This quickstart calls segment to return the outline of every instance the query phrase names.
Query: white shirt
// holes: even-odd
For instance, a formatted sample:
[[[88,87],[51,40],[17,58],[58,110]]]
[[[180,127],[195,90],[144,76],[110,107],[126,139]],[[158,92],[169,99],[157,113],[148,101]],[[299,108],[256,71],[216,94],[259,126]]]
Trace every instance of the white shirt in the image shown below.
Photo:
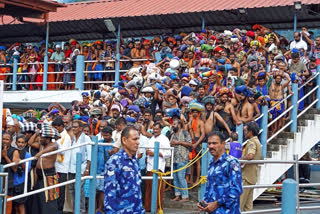
[[[112,138],[114,141],[113,147],[119,148],[120,150],[121,146],[121,135],[122,131],[118,132],[120,131],[114,130],[112,133]]]
[[[304,49],[306,52],[307,48],[307,43],[305,41],[301,40],[298,42],[296,42],[295,40],[291,42],[290,45],[290,50],[292,50],[294,48],[299,49],[297,50]]]
[[[71,150],[66,150],[68,151],[61,152],[60,155],[63,155],[63,160],[62,162],[56,161],[55,166],[57,172],[62,173],[67,173],[69,172],[70,156]],[[58,149],[62,149],[71,147],[71,139],[69,135],[65,129],[60,133],[61,137],[60,139],[56,141],[57,145],[58,145]],[[61,144],[62,142],[62,146]]]
[[[83,158],[82,156],[81,170],[81,174],[83,174],[86,168],[88,159],[90,162],[91,160],[91,145],[85,145],[87,146],[78,147],[74,149],[70,150],[70,156],[69,173],[76,173],[76,155],[78,152],[82,153]],[[76,142],[76,137],[73,138],[71,145],[73,146],[81,144],[88,142],[92,142],[90,138],[91,137],[89,137],[83,133],[82,133]]]
[[[101,132],[100,132],[95,136],[98,138],[98,142],[99,141],[103,139]]]
[[[159,171],[160,169],[163,173],[165,171],[165,167],[166,161],[164,160],[171,157],[171,150],[167,149],[160,149],[163,148],[170,148],[170,143],[169,139],[165,136],[161,134],[157,137],[153,136],[148,142],[146,146],[154,148],[154,144],[156,141],[160,142],[160,147],[159,152],[164,156],[162,157],[159,156]],[[152,171],[153,169],[153,156],[151,156],[147,155],[147,171]],[[153,151],[155,150],[151,149],[149,150]]]

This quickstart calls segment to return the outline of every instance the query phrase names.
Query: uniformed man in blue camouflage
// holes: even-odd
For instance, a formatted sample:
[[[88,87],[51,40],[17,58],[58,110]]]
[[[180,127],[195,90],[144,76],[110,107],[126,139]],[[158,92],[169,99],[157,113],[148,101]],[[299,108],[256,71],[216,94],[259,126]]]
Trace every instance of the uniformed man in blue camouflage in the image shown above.
[[[209,166],[206,186],[206,190],[204,198],[201,202],[197,204],[199,211],[204,211],[213,214],[240,214],[240,196],[242,192],[242,182],[241,167],[237,159],[225,153],[225,144],[223,136],[220,132],[210,132],[207,138],[208,140],[208,145],[209,151],[213,157],[211,161]]]
[[[105,168],[104,183],[104,212],[107,214],[141,214],[145,213],[142,203],[142,198],[140,184],[141,186],[141,176],[137,158],[135,156],[139,146],[139,134],[137,130],[131,126],[127,126],[122,132],[121,137],[121,141],[122,147],[119,152],[110,157],[106,164]]]

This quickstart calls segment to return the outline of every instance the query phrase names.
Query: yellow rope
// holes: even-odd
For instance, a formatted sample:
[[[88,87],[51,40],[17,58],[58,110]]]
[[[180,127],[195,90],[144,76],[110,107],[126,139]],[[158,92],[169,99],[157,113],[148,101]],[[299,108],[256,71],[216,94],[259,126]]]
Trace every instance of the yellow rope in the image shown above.
[[[207,176],[200,176],[200,178],[199,182],[198,182],[191,187],[184,188],[180,188],[173,185],[164,180],[163,177],[171,174],[171,171],[163,173],[156,170],[152,170],[152,173],[154,173],[160,176],[160,181],[158,193],[159,209],[158,214],[163,214],[163,210],[162,210],[160,194],[162,183],[163,182],[167,184],[168,186],[181,190],[188,190],[192,189],[198,185],[201,184],[205,184],[207,181]],[[209,150],[207,149],[200,157],[201,151],[197,154],[195,158],[193,159],[187,164],[181,168],[176,170],[172,171],[172,173],[175,173],[183,170],[191,166],[203,157]]]

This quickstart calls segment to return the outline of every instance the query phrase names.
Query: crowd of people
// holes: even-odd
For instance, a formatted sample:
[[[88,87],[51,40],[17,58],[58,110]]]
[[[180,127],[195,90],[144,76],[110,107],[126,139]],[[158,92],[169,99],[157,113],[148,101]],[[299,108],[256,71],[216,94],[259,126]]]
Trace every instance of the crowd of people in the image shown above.
[[[156,141],[160,142],[159,171],[166,172],[170,170],[173,161],[173,170],[182,168],[199,153],[203,142],[208,142],[211,154],[215,157],[224,158],[219,164],[214,162],[210,164],[209,174],[217,177],[221,176],[220,184],[216,180],[208,179],[214,187],[207,187],[206,203],[213,202],[208,199],[220,194],[212,195],[214,191],[218,191],[219,185],[233,179],[230,185],[237,185],[233,189],[233,194],[239,197],[242,192],[242,183],[246,185],[255,184],[257,177],[257,167],[253,165],[242,168],[242,175],[236,159],[261,159],[261,146],[258,138],[261,110],[261,106],[267,106],[270,110],[268,117],[270,121],[282,114],[291,101],[281,102],[284,98],[292,93],[291,88],[292,83],[304,84],[316,74],[320,59],[320,36],[315,38],[306,28],[294,33],[294,41],[290,42],[271,30],[259,25],[254,25],[250,31],[236,29],[220,33],[212,30],[204,30],[199,33],[183,34],[125,41],[121,40],[121,58],[129,60],[120,64],[121,69],[129,70],[121,78],[118,88],[105,84],[87,84],[81,100],[70,100],[72,108],[68,109],[58,103],[53,103],[45,110],[29,110],[20,115],[12,114],[9,109],[4,110],[2,145],[2,163],[6,164],[30,157],[36,157],[35,161],[30,162],[27,176],[25,172],[26,163],[8,168],[9,176],[9,196],[23,194],[24,177],[29,176],[28,190],[38,189],[75,178],[77,152],[82,153],[81,172],[83,176],[90,174],[91,162],[91,145],[84,146],[57,154],[39,158],[42,154],[64,148],[90,142],[92,136],[97,136],[99,142],[108,143],[108,146],[99,146],[98,156],[97,175],[105,175],[105,180],[97,179],[97,212],[113,213],[123,206],[135,206],[131,209],[151,211],[152,180],[141,181],[141,194],[135,195],[138,190],[129,186],[130,182],[135,182],[140,175],[152,175],[154,152],[152,148]],[[50,47],[48,52],[50,61],[57,62],[49,65],[49,71],[62,71],[63,74],[48,73],[48,89],[72,89],[73,85],[69,83],[73,80],[77,54],[83,54],[87,60],[98,60],[86,63],[86,71],[114,70],[114,61],[107,61],[115,57],[115,43],[98,41],[91,43],[81,43],[71,39],[63,48],[58,44]],[[15,44],[8,48],[1,47],[1,73],[13,72],[9,64],[15,56],[23,64],[19,67],[21,74],[17,81],[22,83],[33,82],[38,83],[18,85],[22,89],[39,89],[42,85],[42,75],[43,65],[38,63],[42,61],[45,54],[45,45],[38,46]],[[69,185],[68,190],[62,187],[13,201],[14,213],[62,213],[67,193],[74,202],[75,185]],[[183,202],[189,199],[187,186],[199,183],[201,166],[199,161],[192,166],[173,174],[173,185],[181,189],[174,189],[174,201]],[[243,191],[241,203],[231,197],[214,204],[215,209],[227,209],[239,212],[252,209],[252,189]],[[88,73],[85,78],[89,81],[110,81],[114,78],[112,73]],[[235,131],[236,125],[244,124],[245,138],[249,141],[243,149]],[[86,213],[86,182],[82,181],[81,213]],[[273,124],[269,131],[270,136],[275,133],[284,125],[287,116]],[[309,92],[315,87],[315,81],[310,81],[300,90],[299,97]],[[227,161],[234,172],[229,178],[220,172]],[[299,104],[300,111],[315,99],[315,94],[311,94],[305,101]],[[123,190],[127,198],[123,203],[117,201],[117,191]],[[116,169],[124,163],[135,169],[120,172]],[[122,147],[137,152],[132,156],[127,156]],[[127,178],[123,180],[117,180],[116,173],[125,173]],[[198,204],[199,209],[215,213],[203,204]],[[131,128],[138,131],[138,136],[128,136]],[[161,185],[160,196],[162,202],[164,197],[165,185]],[[141,206],[136,204],[137,196],[144,202]],[[10,81],[10,76],[1,75],[2,80]],[[164,148],[174,147],[173,160],[170,151]],[[64,84],[49,84],[62,80]],[[231,141],[224,145],[225,140],[230,137]],[[224,155],[224,147],[228,155]],[[135,160],[128,163],[129,158]],[[134,145],[129,146],[129,140]],[[132,59],[145,59],[138,61]],[[138,145],[134,144],[138,139]]]

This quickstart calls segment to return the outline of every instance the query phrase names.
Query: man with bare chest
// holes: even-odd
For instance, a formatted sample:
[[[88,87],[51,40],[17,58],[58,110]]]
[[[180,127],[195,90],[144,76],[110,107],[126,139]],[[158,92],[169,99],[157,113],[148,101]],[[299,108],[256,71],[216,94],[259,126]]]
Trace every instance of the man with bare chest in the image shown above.
[[[200,112],[197,110],[192,110],[191,108],[192,116],[190,121],[188,124],[188,130],[192,139],[193,146],[192,144],[193,151],[194,149],[196,153],[199,153],[201,149],[201,146],[200,146],[203,141],[205,137],[205,131],[204,127],[205,127],[204,123],[201,119],[200,116]],[[196,163],[197,174],[196,183],[199,181],[200,177],[200,172],[201,168],[200,165],[200,161],[199,159]],[[191,168],[191,174],[192,175],[193,175],[193,168]],[[192,183],[193,179],[191,175],[191,184]]]
[[[228,125],[221,115],[214,111],[213,107],[214,103],[214,98],[211,96],[205,96],[203,100],[205,107],[206,112],[202,115],[202,119],[205,125],[205,132],[206,136],[211,132],[215,130],[217,131],[219,130],[225,135],[230,135],[231,133],[231,131]],[[220,125],[218,128],[217,123],[221,124]]]
[[[55,164],[57,156],[56,154],[45,157],[41,157],[41,155],[57,150],[58,148],[57,143],[54,141],[59,138],[59,134],[57,130],[46,123],[43,123],[41,130],[41,138],[40,142],[41,144],[39,152],[34,156],[37,160],[36,169],[36,176],[35,189],[41,189],[47,187],[52,186],[58,183],[58,179],[57,174],[55,168]],[[56,214],[58,211],[57,200],[59,196],[59,188],[54,188],[34,195],[33,203],[32,208],[34,214],[44,214],[42,213],[51,214]]]
[[[237,113],[238,121],[238,125],[242,124],[241,123],[241,122],[245,124],[253,120],[254,110],[254,108],[252,104],[248,101],[248,97],[254,96],[253,95],[253,93],[244,85],[240,86],[237,86],[235,89],[236,94],[238,97],[239,102],[240,102],[238,106]]]
[[[270,102],[270,109],[271,107],[270,113],[272,116],[272,120],[273,120],[278,116],[284,112],[284,103],[278,103],[283,100],[284,90],[289,84],[290,82],[290,78],[288,74],[287,74],[282,71],[277,70],[273,72],[273,77],[275,81],[271,83],[269,90]],[[272,134],[273,134],[281,128],[284,124],[285,117],[283,117],[280,119],[272,125],[271,130]],[[283,83],[281,83],[283,79],[287,80]]]

